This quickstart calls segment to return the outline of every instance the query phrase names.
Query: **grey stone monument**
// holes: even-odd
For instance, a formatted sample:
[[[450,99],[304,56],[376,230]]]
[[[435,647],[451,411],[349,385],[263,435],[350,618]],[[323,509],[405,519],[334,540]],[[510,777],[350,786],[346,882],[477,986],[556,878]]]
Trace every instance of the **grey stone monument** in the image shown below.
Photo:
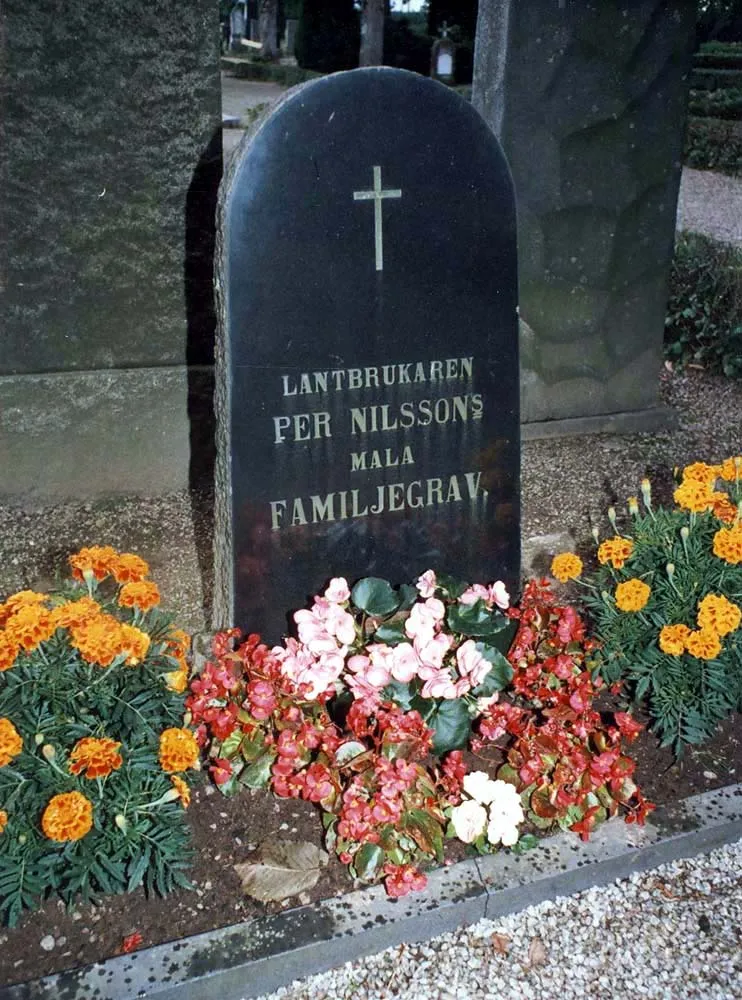
[[[653,429],[667,417],[656,404],[669,270],[673,247],[689,67],[697,5],[689,0],[528,0],[480,0],[472,101],[500,138],[513,174],[518,204],[523,436],[617,429]]]
[[[172,5],[162,0],[65,0],[49,17],[49,5],[10,0],[3,5],[0,45],[0,205],[0,494],[91,495],[97,492],[163,492],[187,486],[192,445],[189,413],[200,378],[207,393],[213,352],[214,312],[212,298],[213,218],[221,167],[218,9],[212,0],[186,0],[178,5],[178,31],[172,32]]]

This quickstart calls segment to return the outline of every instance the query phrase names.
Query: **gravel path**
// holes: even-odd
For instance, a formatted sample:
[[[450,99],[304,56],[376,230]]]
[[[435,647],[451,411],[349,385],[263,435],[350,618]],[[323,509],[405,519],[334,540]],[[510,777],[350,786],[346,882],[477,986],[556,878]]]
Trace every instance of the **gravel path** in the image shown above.
[[[722,241],[742,245],[742,178],[709,171],[702,171],[686,167],[682,171],[677,217],[677,228],[697,232]]]
[[[486,1000],[627,1000],[640,997],[650,1000],[738,1000],[742,995],[742,841],[696,858],[674,862],[608,886],[549,901],[496,921],[486,920],[421,944],[403,945],[271,993],[270,1000]]]

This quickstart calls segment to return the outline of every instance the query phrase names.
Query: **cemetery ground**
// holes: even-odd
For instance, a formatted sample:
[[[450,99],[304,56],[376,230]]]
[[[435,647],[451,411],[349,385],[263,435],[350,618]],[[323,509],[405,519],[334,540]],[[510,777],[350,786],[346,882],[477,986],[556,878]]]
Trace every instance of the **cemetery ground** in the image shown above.
[[[267,908],[244,897],[232,865],[247,860],[265,836],[321,842],[320,813],[308,802],[274,799],[268,792],[248,792],[226,800],[204,779],[197,788],[188,816],[193,832],[195,863],[191,873],[195,891],[145,900],[143,893],[103,898],[101,906],[79,905],[67,913],[61,903],[51,899],[39,911],[25,915],[17,928],[0,932],[0,983],[20,981],[121,953],[124,937],[139,932],[143,947],[241,921]],[[661,399],[675,413],[676,426],[660,433],[596,437],[587,450],[584,438],[524,442],[522,455],[523,529],[527,557],[534,574],[546,572],[551,555],[574,544],[586,559],[595,548],[589,532],[593,524],[607,534],[606,509],[612,504],[621,509],[644,475],[651,477],[655,501],[668,504],[673,486],[673,468],[698,460],[715,461],[739,451],[739,414],[742,410],[742,383],[693,369],[683,373],[666,370],[661,375]],[[3,558],[0,568],[0,593],[9,594],[25,586],[47,589],[64,566],[67,555],[88,544],[108,544],[140,554],[150,563],[152,577],[161,587],[164,608],[174,612],[176,624],[193,632],[205,631],[209,620],[213,531],[212,498],[208,483],[196,483],[192,493],[143,498],[134,496],[85,501],[3,506],[0,512]],[[742,748],[738,716],[722,725],[711,742],[690,750],[680,764],[646,732],[629,750],[638,762],[637,781],[649,800],[668,805],[686,796],[737,782],[742,771]],[[333,860],[311,893],[281,905],[287,906],[350,891],[352,884],[343,865]],[[268,910],[280,910],[281,904],[267,904]]]

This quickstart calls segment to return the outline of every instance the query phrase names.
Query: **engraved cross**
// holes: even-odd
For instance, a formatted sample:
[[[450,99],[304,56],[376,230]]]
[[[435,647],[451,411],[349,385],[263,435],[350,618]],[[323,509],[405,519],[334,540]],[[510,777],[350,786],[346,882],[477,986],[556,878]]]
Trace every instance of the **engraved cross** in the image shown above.
[[[373,175],[374,185],[373,190],[352,192],[355,201],[373,199],[374,203],[375,238],[375,262],[377,271],[383,270],[383,239],[382,216],[382,198],[402,198],[402,191],[398,189],[382,190],[381,166],[375,165],[373,169]]]

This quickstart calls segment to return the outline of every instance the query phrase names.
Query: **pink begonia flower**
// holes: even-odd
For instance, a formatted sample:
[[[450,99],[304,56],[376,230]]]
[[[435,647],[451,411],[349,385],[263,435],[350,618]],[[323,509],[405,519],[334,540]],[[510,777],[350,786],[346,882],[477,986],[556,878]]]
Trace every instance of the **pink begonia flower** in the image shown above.
[[[423,598],[428,598],[433,597],[437,584],[436,576],[434,570],[427,570],[417,579],[416,584],[417,590]]]
[[[313,654],[318,655],[323,652],[330,652],[337,649],[337,643],[328,632],[323,621],[314,615],[313,611],[303,609],[294,613],[294,619],[297,624],[299,639]]]
[[[380,689],[379,689],[368,683],[363,674],[359,674],[356,676],[350,675],[346,675],[344,679],[348,687],[351,691],[355,700],[364,702],[369,709],[377,707],[381,701]]]
[[[329,634],[335,637],[341,645],[349,646],[355,641],[356,635],[355,622],[353,616],[348,612],[337,605],[331,605],[326,620],[326,627]]]
[[[363,676],[367,682],[379,690],[389,684],[392,678],[392,649],[383,644],[378,644],[370,648],[369,655],[369,664]]]
[[[345,578],[332,578],[327,588],[324,593],[324,598],[331,603],[338,604],[344,603],[350,599],[350,590],[347,582]]]
[[[463,677],[456,681],[454,685],[457,698],[463,697],[466,694],[472,689],[472,684],[469,678]]]
[[[483,681],[492,668],[492,664],[476,649],[476,643],[470,639],[463,643],[457,651],[456,655],[458,668],[461,675],[469,678],[472,687],[478,687]]]
[[[478,600],[482,599],[490,610],[494,603],[502,610],[508,609],[510,600],[508,593],[502,581],[497,581],[488,588],[480,584],[475,584],[468,588],[459,598],[459,602],[468,605],[472,605]]]
[[[434,597],[431,597],[425,600],[424,605],[436,621],[442,622],[445,617],[446,609],[442,601]]]
[[[450,674],[447,670],[441,670],[434,673],[425,683],[421,692],[422,697],[427,698],[433,698],[454,699],[458,697],[455,685]]]
[[[418,673],[420,661],[417,653],[411,644],[407,643],[401,643],[393,648],[391,660],[391,673],[394,679],[401,683],[409,683]]]
[[[355,674],[364,675],[370,663],[369,657],[363,654],[356,654],[348,658],[347,666],[350,671]]]
[[[445,633],[440,633],[424,645],[417,637],[414,642],[414,646],[422,666],[419,675],[425,680],[425,672],[441,670],[445,656],[449,651],[453,642],[453,637]]]
[[[303,647],[290,637],[286,642],[286,647],[274,647],[272,652],[280,662],[281,672],[296,684],[306,686],[302,693],[309,700],[314,700],[331,686],[339,675],[337,671],[337,661],[320,663],[307,648]],[[344,660],[339,657],[341,671]]]
[[[487,821],[487,812],[483,806],[472,800],[466,800],[451,810],[451,821],[457,838],[466,843],[471,843],[484,832]]]

